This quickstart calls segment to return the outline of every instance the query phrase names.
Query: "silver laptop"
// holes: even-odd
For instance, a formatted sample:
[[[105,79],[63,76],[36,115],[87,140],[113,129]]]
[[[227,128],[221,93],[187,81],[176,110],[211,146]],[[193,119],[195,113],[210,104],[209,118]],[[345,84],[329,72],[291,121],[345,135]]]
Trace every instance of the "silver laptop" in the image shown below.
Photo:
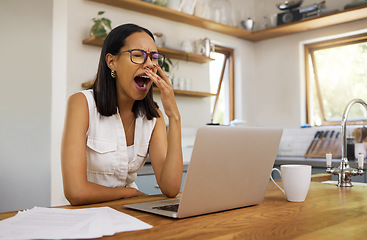
[[[205,214],[248,206],[257,205],[263,201],[269,180],[270,173],[274,163],[283,129],[265,128],[253,128],[218,126],[205,126],[198,129],[184,187],[181,198],[176,198],[165,200],[125,205],[125,207],[137,210],[143,211],[175,218],[182,218]]]

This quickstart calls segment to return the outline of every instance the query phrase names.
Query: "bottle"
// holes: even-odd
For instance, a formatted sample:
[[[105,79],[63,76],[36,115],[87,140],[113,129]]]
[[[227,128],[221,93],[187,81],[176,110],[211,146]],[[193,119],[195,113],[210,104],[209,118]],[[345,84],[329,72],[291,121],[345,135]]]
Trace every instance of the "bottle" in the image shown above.
[[[348,160],[353,160],[357,159],[355,157],[355,148],[354,143],[355,145],[355,139],[353,138],[347,138],[347,156]]]

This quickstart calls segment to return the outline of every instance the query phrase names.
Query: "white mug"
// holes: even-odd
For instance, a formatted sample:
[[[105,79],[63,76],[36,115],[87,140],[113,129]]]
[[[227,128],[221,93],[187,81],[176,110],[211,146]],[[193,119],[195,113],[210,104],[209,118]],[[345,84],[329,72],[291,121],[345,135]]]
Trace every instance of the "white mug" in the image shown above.
[[[303,202],[307,195],[309,188],[311,180],[311,173],[312,167],[309,165],[281,165],[280,170],[276,168],[273,168],[272,171],[278,171],[281,177],[282,184],[284,189],[281,188],[274,180],[271,175],[270,177],[273,182],[286,196],[288,201],[295,202]]]

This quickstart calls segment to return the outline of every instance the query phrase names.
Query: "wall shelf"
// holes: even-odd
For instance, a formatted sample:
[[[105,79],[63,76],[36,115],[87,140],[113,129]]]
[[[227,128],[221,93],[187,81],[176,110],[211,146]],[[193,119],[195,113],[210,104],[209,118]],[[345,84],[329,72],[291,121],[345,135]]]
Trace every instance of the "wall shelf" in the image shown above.
[[[88,89],[92,87],[94,83],[94,80],[93,80],[86,82],[82,83],[82,87],[85,89]]]
[[[201,97],[201,98],[205,97],[216,96],[216,94],[204,92],[192,91],[182,90],[174,89],[174,91],[175,95],[180,96],[197,97]],[[159,93],[159,89],[156,87],[154,87],[153,90],[155,93]]]
[[[180,96],[197,97],[203,98],[204,97],[216,96],[216,94],[211,93],[194,91],[178,90],[175,89],[174,91],[175,95]],[[87,81],[89,82],[82,83],[82,87],[85,89],[87,89],[91,88],[94,82],[94,80],[90,80],[92,81]],[[153,90],[154,92],[159,94],[159,89],[156,87],[154,87]]]
[[[214,59],[201,55],[190,53],[184,52],[182,51],[158,47],[158,51],[167,57],[175,59],[181,60],[198,63],[207,63],[214,60]]]
[[[297,33],[313,30],[336,25],[355,21],[365,19],[367,19],[367,8],[365,5],[364,7],[360,7],[346,10],[342,11],[338,11],[320,16],[321,17],[313,17],[295,22],[282,25],[276,27],[270,28],[263,30],[254,32],[248,39],[252,41],[259,41],[292,34]]]
[[[251,34],[251,32],[236,27],[230,26],[195,16],[187,14],[168,8],[138,0],[89,0],[92,1],[97,2],[113,6],[146,14],[170,20],[210,30],[241,38]]]
[[[225,34],[254,42],[306,31],[312,30],[344,23],[365,19],[367,19],[367,6],[358,7],[323,15],[319,17],[309,18],[296,22],[282,25],[264,30],[253,32],[247,31],[243,29],[226,25],[202,18],[187,14],[164,7],[138,0],[89,0],[92,1],[97,2],[121,8],[159,17],[170,20],[183,23],[194,26]]]
[[[190,53],[185,52],[171,49],[163,48],[158,48],[158,51],[167,57],[170,58],[187,61],[191,62],[202,63],[207,63],[214,60],[214,59],[201,55]],[[97,46],[101,47],[103,45],[104,39],[105,38],[100,38],[93,36],[83,40],[83,44]]]

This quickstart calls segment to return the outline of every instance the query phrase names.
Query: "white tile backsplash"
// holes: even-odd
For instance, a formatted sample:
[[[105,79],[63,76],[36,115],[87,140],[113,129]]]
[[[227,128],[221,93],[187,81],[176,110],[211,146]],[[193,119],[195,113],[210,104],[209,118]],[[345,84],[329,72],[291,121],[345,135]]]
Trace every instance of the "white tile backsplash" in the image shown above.
[[[321,127],[301,128],[287,129],[283,129],[283,133],[278,151],[278,156],[282,156],[289,157],[287,156],[303,157],[307,150],[317,131],[333,130],[341,132],[341,126],[328,126],[326,127]],[[355,128],[360,126],[348,126],[347,129],[347,136],[350,136],[352,132]]]
[[[278,156],[303,156],[305,153],[307,149],[309,144],[312,140],[314,137],[315,133],[317,130],[313,128],[302,128],[298,129],[283,129],[283,133],[278,151]]]
[[[317,131],[333,130],[337,131],[341,131],[341,126],[328,126],[326,127],[297,128],[287,128],[283,129],[283,133],[279,147],[277,156],[288,157],[303,157],[307,150]],[[182,139],[183,159],[184,163],[189,163],[190,161],[196,134],[198,128],[182,128]],[[350,136],[352,132],[355,128],[361,126],[348,126],[347,129],[347,136]]]

